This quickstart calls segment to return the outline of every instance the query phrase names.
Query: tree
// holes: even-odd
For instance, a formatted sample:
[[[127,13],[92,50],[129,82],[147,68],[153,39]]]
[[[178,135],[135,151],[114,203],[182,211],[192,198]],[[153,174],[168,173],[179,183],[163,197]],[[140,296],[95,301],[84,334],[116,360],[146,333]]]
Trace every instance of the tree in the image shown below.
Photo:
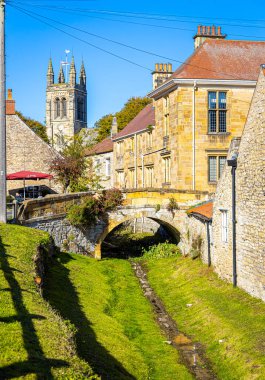
[[[107,137],[110,136],[112,121],[114,116],[118,117],[117,118],[118,126],[118,130],[121,131],[144,107],[152,101],[150,98],[144,97],[132,97],[127,101],[122,109],[118,112],[114,114],[109,114],[104,116],[95,123],[95,127],[98,133],[97,138],[98,143]]]
[[[69,139],[63,141],[63,146],[61,152],[61,157],[53,158],[50,163],[50,171],[56,174],[57,180],[63,187],[64,192],[70,191],[71,192],[86,191],[92,189],[99,189],[99,176],[94,171],[92,159],[86,157],[86,151],[90,149],[91,145],[87,143],[82,133],[80,133]]]
[[[16,112],[16,113],[22,121],[36,133],[41,139],[47,143],[49,143],[49,140],[47,135],[46,128],[43,124],[38,121],[35,120],[28,117],[25,117],[21,112],[17,111]]]

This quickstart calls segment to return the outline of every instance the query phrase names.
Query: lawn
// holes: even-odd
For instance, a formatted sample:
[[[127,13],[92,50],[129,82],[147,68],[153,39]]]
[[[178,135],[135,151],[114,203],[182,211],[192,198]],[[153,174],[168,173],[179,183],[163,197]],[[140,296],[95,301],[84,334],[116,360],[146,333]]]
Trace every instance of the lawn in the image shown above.
[[[125,260],[113,259],[107,259],[100,261],[78,255],[65,253],[58,255],[50,266],[47,278],[48,279],[45,296],[49,303],[72,325],[78,329],[75,337],[79,356],[89,362],[96,373],[100,374],[105,379],[173,380],[192,379],[192,377],[183,365],[179,364],[179,357],[176,350],[165,342],[166,338],[161,333],[154,319],[151,307],[143,295],[129,262]]]
[[[88,378],[92,373],[91,367],[77,355],[73,341],[73,333],[70,327],[54,312],[46,301],[39,296],[34,281],[34,267],[33,258],[40,243],[47,244],[48,234],[24,227],[0,224],[0,354],[0,379],[7,379],[79,379]]]
[[[220,280],[214,272],[199,261],[179,256],[178,257],[150,260],[145,260],[144,264],[148,272],[148,278],[151,285],[158,295],[163,301],[167,309],[175,320],[180,330],[189,335],[195,341],[201,342],[205,347],[207,356],[212,363],[213,368],[219,379],[226,380],[239,380],[265,379],[265,304],[261,301],[254,298],[239,289],[234,289],[231,285]]]

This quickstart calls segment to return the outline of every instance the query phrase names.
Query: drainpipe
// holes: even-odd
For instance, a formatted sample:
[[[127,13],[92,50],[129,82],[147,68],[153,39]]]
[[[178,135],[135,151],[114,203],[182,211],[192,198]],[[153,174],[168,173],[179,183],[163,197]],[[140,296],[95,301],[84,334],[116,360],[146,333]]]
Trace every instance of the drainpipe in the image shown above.
[[[197,88],[197,83],[198,82],[194,81],[193,88],[193,107],[192,126],[192,179],[192,190],[195,190],[196,185],[195,184],[195,158],[196,160],[195,153],[195,137],[196,129],[195,131],[196,121],[196,114],[195,116],[196,110],[196,102],[195,104],[196,98],[195,96]]]
[[[207,241],[208,257],[208,267],[212,266],[211,265],[211,250],[210,233],[210,223],[211,223],[210,221],[206,221],[207,231]]]
[[[233,154],[232,158],[228,160],[227,159],[228,166],[231,166],[232,182],[232,240],[233,270],[233,286],[236,287],[237,285],[237,267],[236,246],[236,179],[237,159],[237,154]]]
[[[135,134],[135,147],[134,158],[135,172],[134,170],[135,175],[134,180],[134,187],[136,190],[137,186],[137,159],[138,145],[138,141],[137,134]]]

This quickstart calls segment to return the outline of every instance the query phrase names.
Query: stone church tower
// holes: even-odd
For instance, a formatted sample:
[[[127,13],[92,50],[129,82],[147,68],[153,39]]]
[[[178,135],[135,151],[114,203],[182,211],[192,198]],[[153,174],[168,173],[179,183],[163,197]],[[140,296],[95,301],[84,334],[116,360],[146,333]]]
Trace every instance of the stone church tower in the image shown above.
[[[82,129],[87,127],[87,101],[86,80],[86,76],[84,64],[82,63],[79,76],[79,84],[76,80],[76,71],[74,58],[72,58],[69,74],[69,80],[66,82],[62,65],[61,64],[57,83],[54,82],[54,72],[51,58],[48,66],[47,79],[46,102],[46,124],[48,137],[54,147],[59,150],[62,144],[62,141],[72,137]]]

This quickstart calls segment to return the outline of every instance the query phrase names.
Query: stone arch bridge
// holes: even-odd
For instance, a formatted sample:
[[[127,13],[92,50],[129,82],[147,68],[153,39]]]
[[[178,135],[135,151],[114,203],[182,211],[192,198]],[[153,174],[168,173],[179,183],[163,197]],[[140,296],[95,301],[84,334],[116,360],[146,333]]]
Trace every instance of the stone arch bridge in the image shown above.
[[[101,245],[105,238],[118,226],[130,220],[141,218],[147,218],[155,222],[164,227],[168,231],[170,235],[175,237],[179,243],[184,254],[187,247],[187,235],[189,219],[186,212],[189,207],[206,199],[207,194],[200,192],[182,192],[178,191],[172,192],[159,191],[155,192],[132,192],[124,194],[124,204],[113,211],[108,213],[94,224],[85,228],[79,228],[71,225],[66,218],[66,212],[70,205],[79,203],[89,193],[84,193],[61,195],[54,195],[39,199],[27,201],[24,206],[20,211],[18,217],[19,222],[26,226],[43,230],[49,232],[58,247],[62,250],[66,250],[78,253],[91,254],[97,259],[101,259]],[[167,206],[170,198],[174,198],[178,204],[178,209],[172,211],[168,211]]]

